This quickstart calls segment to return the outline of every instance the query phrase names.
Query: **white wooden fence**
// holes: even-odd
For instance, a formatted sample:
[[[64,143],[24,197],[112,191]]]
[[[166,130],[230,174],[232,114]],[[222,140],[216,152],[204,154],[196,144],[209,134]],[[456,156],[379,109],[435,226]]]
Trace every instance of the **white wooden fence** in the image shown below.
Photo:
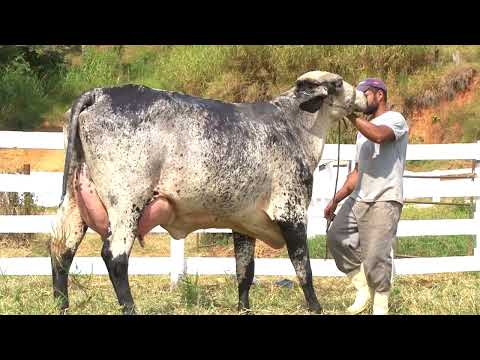
[[[395,259],[396,274],[422,274],[444,272],[480,271],[480,201],[480,180],[477,176],[480,172],[480,142],[469,144],[409,145],[407,151],[407,160],[472,160],[472,169],[462,170],[473,173],[472,178],[446,180],[427,177],[449,172],[413,173],[406,171],[404,181],[405,199],[426,198],[439,199],[443,197],[466,197],[475,199],[476,209],[473,219],[437,220],[401,220],[398,229],[398,237],[432,235],[475,235],[477,240],[473,256],[461,256],[434,258]],[[130,257],[129,274],[170,274],[172,282],[176,282],[181,274],[202,274],[206,275],[235,274],[235,258],[205,257],[185,257],[183,240],[172,240],[170,257]],[[326,144],[321,165],[315,172],[312,200],[309,210],[308,235],[325,234],[326,222],[322,217],[324,205],[329,201],[333,194],[336,172],[337,144]],[[60,198],[63,173],[31,173],[30,175],[8,174],[0,174],[0,192],[30,192],[35,194],[39,202],[46,206],[57,206]],[[19,132],[0,131],[0,148],[64,149],[64,141],[62,133]],[[47,215],[24,216],[12,215],[0,216],[0,233],[48,233],[52,227],[53,216]],[[32,257],[30,258],[0,258],[0,273],[7,275],[51,275],[50,259],[46,257]],[[261,259],[256,259],[256,275],[294,276],[294,270],[289,259]],[[76,256],[72,265],[71,272],[78,274],[108,274],[101,257],[82,257]],[[333,260],[311,259],[313,276],[344,276],[336,268]],[[355,152],[354,145],[341,145],[342,164],[340,168],[339,187],[343,183],[347,174],[352,169]],[[214,233],[231,231],[227,229],[210,229],[198,231]],[[166,232],[160,227],[155,227],[152,232]],[[411,177],[420,175],[424,178]]]

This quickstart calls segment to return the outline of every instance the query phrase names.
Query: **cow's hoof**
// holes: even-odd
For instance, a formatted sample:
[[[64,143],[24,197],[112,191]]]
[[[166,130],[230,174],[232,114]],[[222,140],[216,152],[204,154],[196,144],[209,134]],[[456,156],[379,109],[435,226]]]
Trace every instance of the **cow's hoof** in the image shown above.
[[[323,310],[320,304],[318,303],[314,304],[310,304],[309,307],[309,311],[314,313],[317,314],[322,314],[323,312]]]
[[[59,315],[67,315],[68,313],[69,308],[67,305],[67,307],[59,309]]]
[[[138,314],[136,312],[135,305],[124,305],[123,308],[123,315],[134,315]]]
[[[242,307],[238,307],[239,316],[240,315],[252,315],[253,313],[253,311],[249,308]]]
[[[69,301],[62,297],[61,302],[58,306],[58,313],[61,315],[66,315],[69,309]]]

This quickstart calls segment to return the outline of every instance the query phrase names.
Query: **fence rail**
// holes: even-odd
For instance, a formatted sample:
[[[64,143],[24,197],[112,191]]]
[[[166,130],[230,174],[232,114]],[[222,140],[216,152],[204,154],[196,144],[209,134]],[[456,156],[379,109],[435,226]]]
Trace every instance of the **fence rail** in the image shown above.
[[[438,201],[443,197],[460,197],[474,199],[476,210],[473,219],[413,220],[401,220],[398,229],[398,236],[450,235],[474,235],[478,240],[480,235],[480,204],[478,200],[480,196],[480,142],[467,144],[421,144],[409,145],[407,151],[407,160],[472,160],[472,168],[446,171],[434,171],[426,173],[405,172],[404,185],[404,195],[406,199],[431,198]],[[129,274],[170,274],[173,283],[183,274],[233,274],[235,270],[235,258],[201,257],[185,257],[184,240],[172,240],[170,257],[130,257]],[[333,195],[337,153],[337,144],[326,144],[322,158],[323,165],[314,172],[314,186],[308,220],[308,236],[325,235],[326,221],[322,218],[323,208]],[[39,204],[46,206],[57,206],[59,201],[63,174],[56,172],[31,172],[31,175],[11,174],[0,174],[0,192],[34,193]],[[479,243],[477,240],[473,256],[431,258],[395,259],[395,266],[398,274],[420,274],[441,272],[480,271],[480,256]],[[0,131],[0,149],[41,149],[64,150],[64,138],[62,133],[52,133],[8,131]],[[0,233],[50,233],[54,219],[54,215],[0,215]],[[0,258],[0,273],[7,275],[51,275],[49,258],[35,257],[33,258]],[[256,274],[286,276],[295,274],[289,259],[260,259],[256,260]],[[75,257],[71,270],[80,274],[107,274],[105,265],[99,257]],[[339,184],[341,184],[352,167],[355,156],[355,146],[344,144],[340,148],[341,161]],[[332,260],[312,259],[313,276],[341,276]],[[230,229],[205,229],[196,232],[220,233],[230,233]],[[167,233],[164,229],[158,226],[151,231],[157,233]]]
[[[436,258],[419,258],[395,259],[395,273],[402,275],[425,274],[448,272],[469,272],[480,271],[478,261],[474,256],[457,256],[453,257],[443,257],[441,261]],[[193,275],[197,274],[208,275],[235,275],[235,259],[230,257],[186,257],[184,270],[180,273]],[[0,258],[0,275],[51,275],[50,257],[17,257],[15,258]],[[171,257],[131,257],[129,261],[129,267],[128,271],[130,275],[171,275],[175,264]],[[281,258],[256,258],[255,263],[255,275],[272,276],[294,276],[295,272],[290,260]],[[101,257],[82,257],[76,256],[72,262],[70,273],[80,275],[109,275]],[[311,265],[313,276],[329,276],[340,277],[345,275],[336,268],[333,259],[311,259]]]
[[[480,187],[478,181],[472,181],[473,177],[465,177],[458,175],[454,177],[446,172],[430,172],[420,173],[406,172],[404,180],[404,194],[405,198],[433,197],[463,197],[480,196]],[[60,200],[63,173],[55,172],[31,172],[31,175],[13,174],[0,174],[0,192],[30,192],[38,195],[39,200],[38,204],[44,206],[57,206]],[[328,186],[320,186],[320,182],[329,185],[331,180],[330,175],[323,176],[322,171],[315,171],[316,182],[315,195],[324,198],[332,197],[332,194],[326,190],[334,191]],[[348,169],[346,168],[341,170],[341,177],[339,183],[345,177]],[[467,174],[468,169],[461,169],[462,174]],[[336,170],[333,167],[331,172]]]

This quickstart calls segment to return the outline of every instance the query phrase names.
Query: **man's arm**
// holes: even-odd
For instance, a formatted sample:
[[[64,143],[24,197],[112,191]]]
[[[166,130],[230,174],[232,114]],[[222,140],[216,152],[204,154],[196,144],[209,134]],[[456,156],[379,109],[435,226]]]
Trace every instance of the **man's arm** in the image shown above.
[[[344,184],[340,190],[336,193],[333,200],[337,203],[339,203],[353,192],[356,186],[358,179],[358,163],[356,163],[354,170],[348,174],[347,178]]]
[[[390,127],[383,125],[377,125],[373,124],[364,118],[360,117],[356,117],[350,119],[353,125],[357,128],[359,132],[363,134],[366,138],[375,143],[381,144],[385,142],[395,141],[395,135],[393,131]]]
[[[358,163],[356,163],[354,170],[348,174],[347,178],[344,184],[340,190],[336,193],[334,197],[327,206],[324,211],[324,217],[330,220],[332,219],[336,208],[339,202],[340,202],[348,196],[353,192],[356,186],[358,179]]]

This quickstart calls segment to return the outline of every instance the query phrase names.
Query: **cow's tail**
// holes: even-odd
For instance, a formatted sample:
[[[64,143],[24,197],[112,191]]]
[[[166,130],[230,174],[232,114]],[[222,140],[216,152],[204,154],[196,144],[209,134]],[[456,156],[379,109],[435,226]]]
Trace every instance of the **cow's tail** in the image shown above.
[[[66,192],[69,174],[70,174],[72,158],[74,154],[74,149],[77,143],[79,149],[81,146],[80,140],[78,134],[78,128],[79,116],[82,111],[93,104],[95,101],[95,95],[93,90],[85,93],[80,96],[75,102],[72,107],[70,115],[70,120],[68,126],[68,138],[66,148],[66,153],[65,158],[63,179],[62,192],[60,203],[59,207],[63,202]]]

